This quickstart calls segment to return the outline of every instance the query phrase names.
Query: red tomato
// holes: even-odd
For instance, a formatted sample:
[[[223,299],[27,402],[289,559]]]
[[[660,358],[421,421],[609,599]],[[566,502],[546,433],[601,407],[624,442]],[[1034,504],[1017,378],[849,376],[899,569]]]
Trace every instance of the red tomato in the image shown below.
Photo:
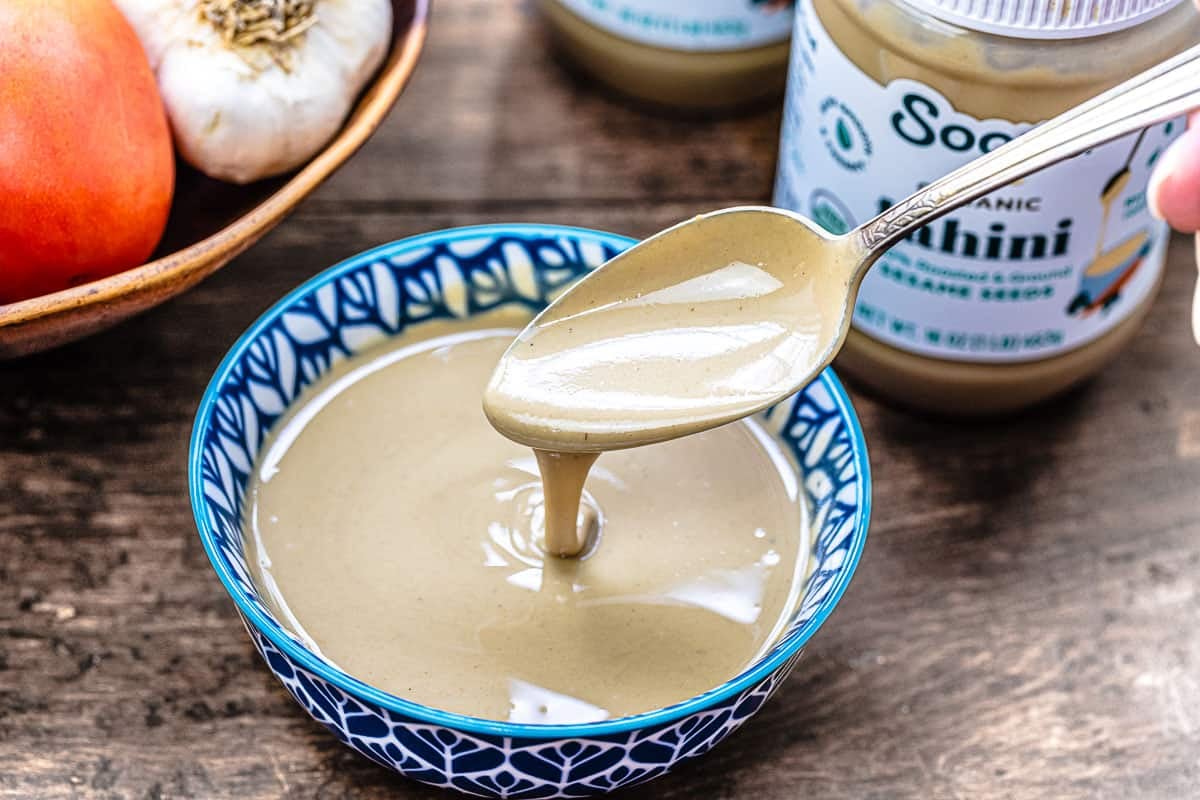
[[[36,296],[103,277],[143,263],[161,238],[169,210],[174,182],[174,164],[169,127],[152,71],[135,33],[109,0],[0,0],[0,304]]]

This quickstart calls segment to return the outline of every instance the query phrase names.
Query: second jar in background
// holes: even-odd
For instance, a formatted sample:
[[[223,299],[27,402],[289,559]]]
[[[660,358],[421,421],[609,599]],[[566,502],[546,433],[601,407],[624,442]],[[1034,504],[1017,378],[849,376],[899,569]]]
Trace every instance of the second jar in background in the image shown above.
[[[941,412],[973,414],[1013,411],[1063,391],[1105,366],[1133,335],[1147,313],[1161,280],[1169,231],[1149,213],[1145,191],[1154,163],[1184,125],[1180,119],[1108,144],[1004,188],[919,230],[891,249],[869,272],[862,287],[839,368],[866,386],[909,406]],[[918,188],[1200,40],[1200,18],[1184,0],[1121,4],[1092,0],[1065,7],[1053,0],[801,0],[798,6],[775,196],[775,204],[803,212],[837,234],[863,223]]]
[[[602,82],[630,96],[662,105],[691,110],[713,110],[747,105],[781,93],[785,82],[789,38],[792,27],[792,0],[540,0],[541,8],[565,55]]]

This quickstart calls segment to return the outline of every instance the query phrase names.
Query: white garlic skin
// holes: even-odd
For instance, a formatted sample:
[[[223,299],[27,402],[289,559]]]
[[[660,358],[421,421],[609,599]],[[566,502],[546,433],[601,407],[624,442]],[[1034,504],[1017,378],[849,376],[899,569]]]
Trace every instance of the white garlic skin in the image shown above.
[[[189,13],[194,16],[197,12],[195,0],[113,0],[115,4],[132,26],[140,41],[153,71],[157,73],[164,52],[170,43],[187,32],[180,32],[185,15]]]
[[[338,132],[355,98],[386,55],[391,36],[392,12],[391,0],[319,0],[314,7],[318,22],[299,37],[290,52],[289,72],[256,52],[251,63],[227,46],[216,29],[198,15],[197,0],[116,0],[137,31],[156,74],[179,154],[190,164],[213,178],[243,184],[286,172],[306,162]]]

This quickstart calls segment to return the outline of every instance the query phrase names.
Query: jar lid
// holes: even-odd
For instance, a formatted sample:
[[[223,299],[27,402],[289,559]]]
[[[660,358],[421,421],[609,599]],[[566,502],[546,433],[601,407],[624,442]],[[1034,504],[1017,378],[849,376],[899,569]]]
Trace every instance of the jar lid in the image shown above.
[[[1185,0],[906,0],[912,5],[945,21],[983,32],[1013,37],[1058,39],[1095,36],[1140,24],[1169,10]]]

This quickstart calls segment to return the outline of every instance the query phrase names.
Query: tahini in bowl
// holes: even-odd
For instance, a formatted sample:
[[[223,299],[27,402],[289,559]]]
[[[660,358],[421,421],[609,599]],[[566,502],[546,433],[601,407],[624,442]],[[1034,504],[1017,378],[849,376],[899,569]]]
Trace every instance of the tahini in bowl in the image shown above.
[[[660,777],[681,761],[704,754],[753,715],[794,668],[807,641],[826,620],[847,587],[865,543],[870,509],[870,480],[865,441],[848,397],[830,369],[798,395],[762,414],[763,425],[784,443],[803,470],[803,486],[812,515],[813,568],[790,628],[772,650],[739,675],[709,691],[669,707],[624,718],[574,725],[533,725],[486,720],[438,710],[374,688],[346,674],[310,651],[281,625],[260,598],[246,562],[241,521],[248,478],[265,435],[305,387],[319,379],[334,363],[392,338],[419,334],[422,324],[463,319],[508,305],[535,314],[566,286],[634,242],[629,238],[586,229],[551,225],[513,224],[450,229],[402,240],[362,253],[313,277],[274,305],[236,342],[215,373],[201,401],[189,451],[189,487],[193,512],[205,550],[265,663],[304,710],[348,746],[381,765],[421,782],[480,796],[518,798],[584,797]]]

